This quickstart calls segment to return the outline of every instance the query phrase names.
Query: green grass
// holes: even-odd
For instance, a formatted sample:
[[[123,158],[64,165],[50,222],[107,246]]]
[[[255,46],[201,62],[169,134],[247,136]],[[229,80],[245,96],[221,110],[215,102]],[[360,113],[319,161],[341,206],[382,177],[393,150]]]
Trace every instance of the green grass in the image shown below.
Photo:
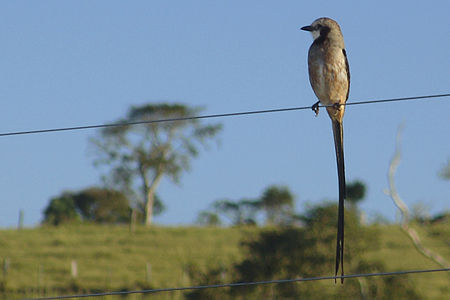
[[[67,294],[68,288],[72,285],[79,287],[78,291],[114,291],[124,289],[136,289],[186,286],[192,284],[184,270],[188,264],[195,264],[203,268],[220,264],[228,264],[243,258],[238,245],[245,236],[257,234],[261,229],[255,228],[241,228],[157,227],[149,228],[139,227],[131,234],[127,226],[78,225],[62,227],[43,227],[31,229],[16,230],[8,229],[0,230],[0,259],[8,258],[10,262],[7,277],[1,277],[4,289],[9,297],[37,296],[39,291],[47,290],[47,294]],[[365,258],[376,259],[384,262],[389,271],[436,268],[440,267],[419,254],[398,226],[381,226],[381,251],[368,251]],[[428,299],[442,299],[450,293],[449,287],[450,277],[448,273],[429,273],[409,276],[422,295]],[[446,259],[450,261],[450,228],[446,225],[434,225],[418,231],[426,246],[437,252]],[[74,281],[71,277],[71,260],[77,261],[78,276]],[[159,296],[158,299],[180,299],[181,293],[169,295]],[[147,264],[151,264],[151,277],[149,282],[147,275]]]
[[[437,269],[442,267],[420,254],[413,245],[412,241],[403,232],[398,225],[381,226],[381,246],[379,251],[368,252],[366,255],[367,258],[380,260],[384,262],[389,271],[411,270],[422,269]],[[450,272],[441,272],[437,273],[432,273],[409,275],[420,294],[426,299],[448,299],[450,292]],[[437,253],[449,262],[450,260],[450,228],[447,223],[425,227],[421,226],[412,226],[418,233],[424,246]]]
[[[78,273],[76,284],[86,290],[114,290],[140,288],[181,286],[189,284],[188,276],[183,271],[186,264],[211,265],[219,263],[229,263],[241,257],[238,248],[239,240],[256,229],[218,228],[161,228],[157,227],[151,228],[138,227],[134,233],[130,233],[128,227],[114,226],[82,225],[58,228],[47,227],[19,230],[0,230],[0,258],[9,258],[10,264],[6,280],[6,289],[10,291],[43,290],[64,290],[73,282],[71,275],[71,260],[77,261]],[[147,264],[151,264],[151,277],[149,282],[147,275]]]

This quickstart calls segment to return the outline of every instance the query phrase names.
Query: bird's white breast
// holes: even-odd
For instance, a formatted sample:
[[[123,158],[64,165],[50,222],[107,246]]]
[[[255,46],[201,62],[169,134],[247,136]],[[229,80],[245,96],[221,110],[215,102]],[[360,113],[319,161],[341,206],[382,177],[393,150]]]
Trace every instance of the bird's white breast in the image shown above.
[[[346,63],[346,59],[341,49],[336,48],[327,50],[331,51],[324,55],[318,52],[323,55],[315,55],[310,58],[310,76],[311,84],[316,95],[323,105],[328,105],[336,103],[341,103],[345,102],[348,88],[348,80]]]

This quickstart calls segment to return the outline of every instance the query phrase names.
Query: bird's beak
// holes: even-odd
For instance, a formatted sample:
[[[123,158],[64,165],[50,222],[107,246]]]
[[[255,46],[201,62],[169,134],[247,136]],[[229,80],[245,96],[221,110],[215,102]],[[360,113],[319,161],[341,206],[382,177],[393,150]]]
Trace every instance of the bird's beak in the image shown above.
[[[313,31],[313,28],[310,26],[303,26],[305,27],[301,27],[300,29],[306,31]]]

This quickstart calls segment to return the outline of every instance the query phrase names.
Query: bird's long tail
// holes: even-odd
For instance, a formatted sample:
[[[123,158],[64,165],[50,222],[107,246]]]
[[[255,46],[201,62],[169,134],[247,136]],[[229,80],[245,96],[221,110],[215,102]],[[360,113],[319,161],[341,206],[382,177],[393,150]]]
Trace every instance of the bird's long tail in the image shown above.
[[[343,256],[344,254],[344,200],[346,196],[345,170],[344,163],[343,136],[343,125],[342,121],[332,120],[333,131],[335,147],[338,175],[339,190],[338,219],[337,241],[336,254],[336,259],[335,276],[337,276],[339,269],[339,264],[341,267],[341,276],[344,276]],[[341,282],[342,284],[345,278],[341,277]]]

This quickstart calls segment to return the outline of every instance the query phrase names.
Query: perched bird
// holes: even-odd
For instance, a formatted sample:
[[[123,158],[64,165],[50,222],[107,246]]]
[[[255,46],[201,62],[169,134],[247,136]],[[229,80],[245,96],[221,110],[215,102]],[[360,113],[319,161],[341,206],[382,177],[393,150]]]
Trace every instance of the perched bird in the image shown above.
[[[327,111],[332,122],[338,173],[339,193],[338,225],[337,234],[336,260],[335,275],[337,276],[339,269],[341,265],[341,276],[344,275],[343,259],[344,247],[344,200],[346,196],[345,170],[344,165],[343,136],[343,120],[345,105],[349,95],[350,79],[349,67],[342,33],[340,27],[337,22],[329,18],[319,18],[310,25],[300,29],[311,32],[314,40],[309,50],[308,57],[308,65],[310,82],[315,94],[319,101],[312,106],[313,111],[317,114],[319,113],[319,103],[326,107]],[[343,277],[341,277],[341,283],[343,283]]]

